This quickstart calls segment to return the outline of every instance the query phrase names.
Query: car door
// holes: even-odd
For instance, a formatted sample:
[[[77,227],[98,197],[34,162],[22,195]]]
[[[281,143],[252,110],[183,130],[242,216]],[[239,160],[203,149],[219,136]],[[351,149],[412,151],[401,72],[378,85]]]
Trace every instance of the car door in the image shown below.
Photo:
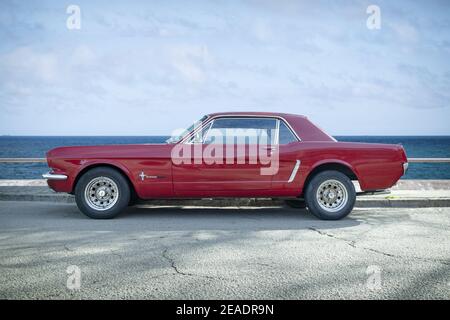
[[[272,176],[272,186],[273,196],[296,196],[300,193],[299,184],[301,176],[301,169],[302,171],[301,163],[303,152],[300,140],[284,119],[279,119],[276,143],[277,148],[273,151],[278,152],[279,169],[277,173]]]
[[[185,157],[186,162],[172,161],[174,193],[179,196],[202,196],[206,197],[225,196],[255,196],[267,194],[271,189],[272,174],[270,174],[272,155],[272,150],[276,132],[277,119],[269,117],[227,117],[223,116],[211,120],[201,131],[201,135],[194,134],[191,140],[187,141],[183,147],[191,149],[190,157]]]

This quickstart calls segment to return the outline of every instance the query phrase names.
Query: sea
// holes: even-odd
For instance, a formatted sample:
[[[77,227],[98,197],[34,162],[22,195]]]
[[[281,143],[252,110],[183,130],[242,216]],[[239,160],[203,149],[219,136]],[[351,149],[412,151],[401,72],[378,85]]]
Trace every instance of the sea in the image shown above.
[[[160,143],[165,141],[169,137],[165,136],[0,136],[0,158],[44,158],[47,151],[58,146],[125,144],[156,143]],[[450,158],[450,136],[334,136],[339,141],[363,142],[376,143],[402,144],[406,151],[408,157],[433,158]],[[0,179],[39,179],[43,173],[47,172],[49,169],[45,163],[0,163]],[[450,179],[450,163],[411,163],[408,172],[402,179]]]

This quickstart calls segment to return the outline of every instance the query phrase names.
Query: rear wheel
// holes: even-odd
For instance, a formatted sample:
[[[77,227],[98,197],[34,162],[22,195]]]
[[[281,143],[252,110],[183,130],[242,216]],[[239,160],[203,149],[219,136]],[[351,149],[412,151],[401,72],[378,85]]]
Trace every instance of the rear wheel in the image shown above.
[[[130,189],[127,181],[121,173],[109,167],[97,167],[86,172],[79,180],[75,188],[75,197],[78,208],[87,216],[96,219],[108,219],[117,216],[128,204],[130,200]]]
[[[343,218],[349,214],[352,210],[356,200],[356,194],[354,186],[351,180],[344,174],[338,171],[331,170],[321,172],[314,176],[307,186],[305,194],[305,200],[309,210],[312,214],[321,219],[326,220],[337,220]]]

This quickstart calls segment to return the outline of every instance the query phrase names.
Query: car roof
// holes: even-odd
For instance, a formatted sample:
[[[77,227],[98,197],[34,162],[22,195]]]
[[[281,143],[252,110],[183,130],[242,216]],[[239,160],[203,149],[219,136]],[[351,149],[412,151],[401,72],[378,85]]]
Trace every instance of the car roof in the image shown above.
[[[297,117],[306,118],[305,116],[301,115],[285,113],[269,112],[259,112],[251,111],[247,112],[243,111],[238,111],[240,112],[221,112],[208,114],[209,117],[226,116],[269,116],[286,118],[293,117]]]
[[[306,116],[286,113],[270,112],[245,112],[241,111],[239,112],[228,112],[212,113],[208,115],[209,118],[213,118],[223,116],[245,116],[256,117],[260,116],[267,117],[277,117],[286,120],[288,125],[292,128],[299,138],[303,141],[337,141],[329,135],[324,131],[311,122]]]

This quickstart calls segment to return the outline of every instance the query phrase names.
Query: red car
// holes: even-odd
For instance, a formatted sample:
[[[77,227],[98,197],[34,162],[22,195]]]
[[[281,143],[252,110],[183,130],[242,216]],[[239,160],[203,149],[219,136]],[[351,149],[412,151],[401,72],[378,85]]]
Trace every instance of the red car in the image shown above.
[[[263,197],[284,198],[288,205],[296,207],[304,203],[310,212],[319,218],[333,220],[342,218],[350,213],[355,203],[356,193],[352,180],[358,181],[362,191],[379,191],[393,186],[406,171],[408,166],[406,154],[401,145],[338,142],[303,116],[278,113],[242,112],[212,114],[205,116],[189,128],[173,136],[164,143],[148,144],[59,147],[47,152],[47,162],[52,171],[43,176],[54,191],[74,194],[78,208],[90,218],[112,218],[137,199],[184,198]]]

